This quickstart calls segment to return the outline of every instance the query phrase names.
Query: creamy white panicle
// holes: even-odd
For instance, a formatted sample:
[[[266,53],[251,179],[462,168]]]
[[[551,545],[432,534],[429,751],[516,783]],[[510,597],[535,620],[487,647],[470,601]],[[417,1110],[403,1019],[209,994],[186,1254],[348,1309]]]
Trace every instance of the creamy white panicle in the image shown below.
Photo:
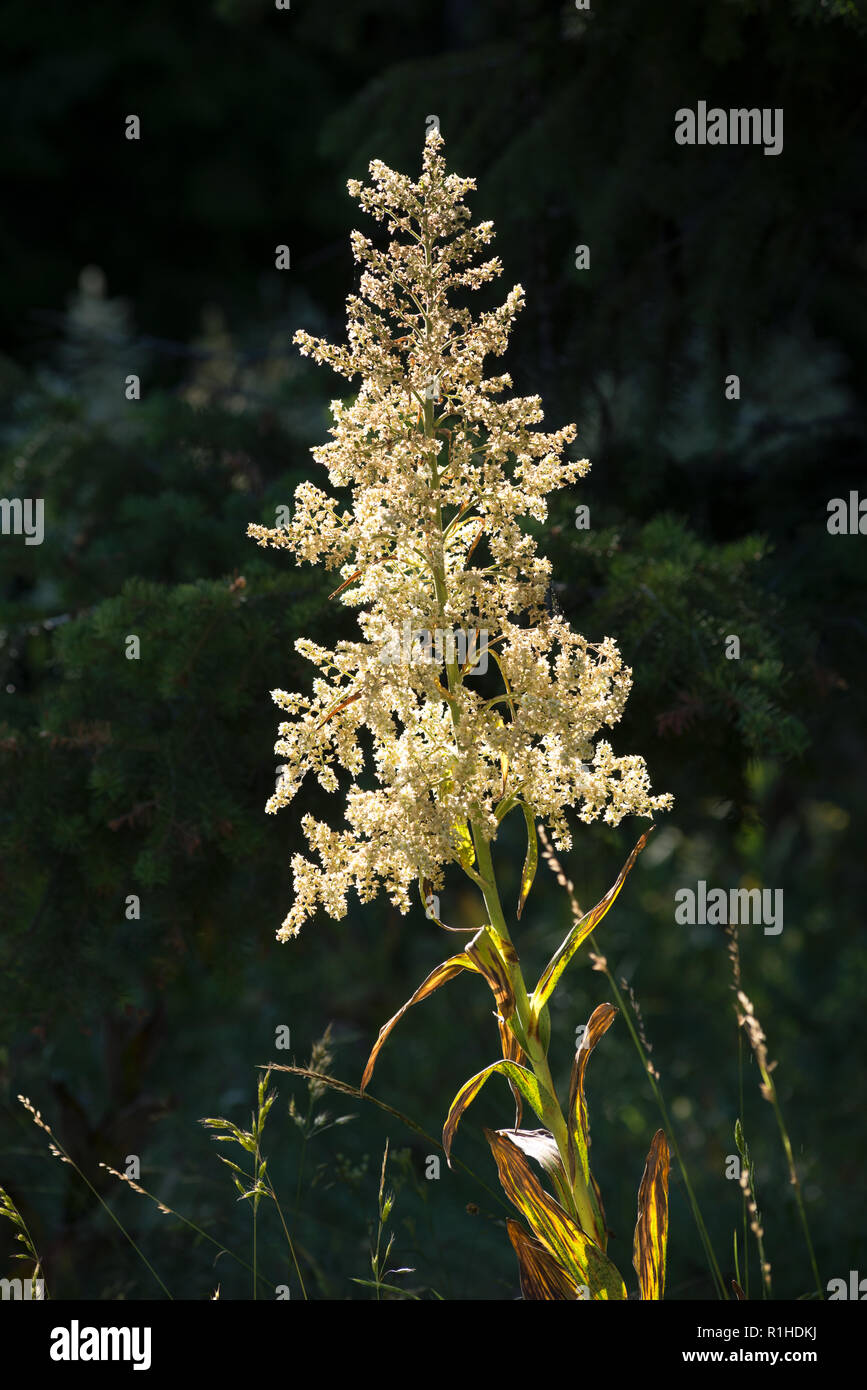
[[[515,285],[502,307],[476,315],[449,302],[450,291],[475,290],[502,272],[499,259],[478,260],[494,233],[490,221],[473,226],[463,200],[475,181],[446,174],[439,131],[429,131],[418,183],[374,160],[370,187],[351,179],[348,190],[376,220],[386,222],[390,241],[383,251],[358,232],[352,234],[354,257],[365,266],[357,295],[348,297],[348,345],[335,347],[300,330],[294,337],[302,353],[361,383],[353,403],[332,402],[332,441],[312,450],[334,485],[352,490],[349,511],[310,481],[298,485],[292,521],[278,530],[252,524],[247,531],[261,545],[290,549],[298,559],[341,569],[341,603],[357,607],[362,640],[327,648],[299,639],[295,648],[320,669],[310,695],[272,691],[273,700],[293,718],[281,724],[275,750],[286,763],[280,785],[266,807],[270,813],[289,803],[309,770],[327,791],[338,791],[337,765],[350,773],[341,831],[306,815],[302,829],[319,862],[293,856],[295,901],[277,936],[286,941],[320,905],[335,919],[344,916],[351,887],[367,902],[384,886],[402,913],[410,907],[409,889],[417,878],[442,889],[444,866],[455,862],[474,875],[469,823],[490,842],[506,813],[522,803],[550,828],[558,848],[572,844],[564,810],[576,805],[581,820],[618,824],[625,815],[649,816],[672,805],[672,796],[653,796],[641,756],[617,757],[597,733],[620,719],[632,680],[611,637],[591,644],[543,606],[552,571],[519,519],[547,517],[546,495],[587,474],[588,460],[561,460],[576,426],[544,433],[540,397],[504,397],[510,376],[484,377],[483,359],[504,354],[524,290]],[[408,620],[414,630],[484,634],[501,693],[487,699],[465,682],[468,672],[445,654],[447,667],[383,659]],[[370,731],[378,790],[364,790],[354,782],[366,759],[356,736],[363,725]]]

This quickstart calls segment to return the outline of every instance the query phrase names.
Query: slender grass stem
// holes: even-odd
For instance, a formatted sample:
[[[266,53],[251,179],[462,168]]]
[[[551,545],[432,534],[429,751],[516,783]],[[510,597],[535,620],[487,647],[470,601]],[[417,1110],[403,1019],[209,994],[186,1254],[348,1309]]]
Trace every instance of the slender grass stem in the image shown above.
[[[86,1185],[135,1251],[169,1299],[174,1298],[145,1255],[79,1166],[75,1162],[40,1115],[24,1096],[17,1097],[32,1116],[37,1124],[49,1134],[51,1140],[50,1147],[51,1151],[64,1162],[69,1164]]]
[[[288,1072],[311,1080],[320,1082],[341,1093],[373,1104],[384,1112],[396,1118],[431,1145],[442,1149],[441,1140],[432,1136],[410,1117],[372,1095],[369,1090],[362,1091],[351,1085],[327,1074],[314,1071],[308,1068],[300,1068],[286,1064],[271,1063],[270,1070]],[[511,1212],[511,1208],[499,1193],[488,1185],[479,1175],[460,1159],[453,1155],[451,1160],[452,1166],[460,1168],[470,1177],[500,1206],[507,1212]]]
[[[161,1212],[174,1217],[203,1239],[215,1246],[219,1253],[227,1255],[243,1269],[250,1272],[253,1267],[246,1260],[224,1245],[205,1230],[175,1209],[171,1208],[161,1199],[137,1183],[133,1184],[129,1178],[104,1164],[100,1164],[113,1176],[132,1187],[135,1192],[146,1197],[157,1206]],[[259,1279],[267,1282],[264,1275],[260,1274]]]
[[[748,1216],[746,1195],[742,1193],[742,1217],[744,1260],[744,1276],[743,1287],[746,1300],[749,1300],[749,1286],[750,1264],[748,1238]],[[738,1080],[739,1102],[739,1115],[742,1127],[744,1120],[744,1050],[742,1031],[738,1028]]]
[[[0,1186],[0,1215],[4,1216],[19,1229],[18,1239],[24,1243],[30,1257],[34,1262],[34,1268],[31,1274],[31,1292],[36,1294],[36,1282],[42,1270],[42,1296],[45,1301],[50,1299],[47,1282],[44,1278],[43,1266],[29,1229],[23,1216],[6,1190]]]
[[[797,1174],[792,1148],[772,1078],[768,1074],[765,1084],[770,1086],[773,1108],[775,1113],[789,1169],[790,1180],[793,1185],[802,1228],[809,1255],[812,1270],[819,1298],[824,1301],[825,1294],[820,1279],[816,1257],[810,1233],[799,1180]]]
[[[308,1297],[292,1240],[283,1215],[282,1209],[270,1179],[266,1182],[266,1188],[275,1204],[286,1238],[305,1301],[308,1301]]]
[[[761,1095],[771,1104],[775,1114],[788,1167],[791,1184],[794,1188],[798,1211],[818,1295],[821,1301],[825,1298],[819,1274],[791,1144],[782,1113],[772,1074],[777,1064],[768,1060],[767,1040],[755,1013],[752,1003],[743,990],[737,990],[737,1015],[739,1025],[746,1033],[762,1078]]]

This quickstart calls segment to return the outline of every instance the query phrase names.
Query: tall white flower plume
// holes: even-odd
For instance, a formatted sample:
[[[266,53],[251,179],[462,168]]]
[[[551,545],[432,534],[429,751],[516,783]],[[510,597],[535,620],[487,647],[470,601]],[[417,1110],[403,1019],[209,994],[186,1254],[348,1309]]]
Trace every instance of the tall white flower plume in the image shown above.
[[[357,231],[351,236],[355,259],[364,265],[358,295],[349,295],[347,344],[335,347],[300,330],[294,337],[302,352],[359,384],[352,403],[332,402],[331,441],[311,451],[333,485],[351,490],[350,509],[309,481],[296,488],[293,519],[285,528],[248,527],[258,544],[289,549],[301,560],[341,570],[340,603],[359,608],[360,640],[325,648],[301,638],[295,647],[319,669],[310,694],[271,692],[287,715],[276,748],[286,768],[268,812],[290,803],[308,771],[329,791],[339,791],[338,767],[349,773],[343,829],[305,817],[302,826],[315,859],[293,857],[295,899],[277,936],[292,937],[320,904],[334,918],[344,916],[351,888],[366,902],[384,886],[394,904],[405,913],[414,880],[440,890],[446,865],[456,863],[477,883],[480,839],[489,845],[506,815],[519,806],[550,827],[558,848],[572,844],[565,812],[574,806],[581,821],[651,815],[672,805],[671,795],[653,796],[644,760],[636,755],[617,757],[600,732],[620,720],[632,679],[611,637],[592,644],[544,607],[551,569],[520,521],[547,518],[547,495],[587,474],[589,462],[562,458],[576,426],[545,433],[540,398],[509,395],[510,376],[484,376],[484,360],[503,355],[524,295],[517,284],[500,307],[474,316],[460,301],[502,272],[498,258],[481,259],[494,234],[490,221],[473,226],[464,200],[475,181],[447,174],[438,131],[428,133],[418,183],[373,160],[370,186],[351,179],[348,191],[389,233],[384,250]],[[441,661],[394,659],[396,636],[408,627],[414,633],[463,633],[464,647],[445,641]],[[355,780],[366,759],[357,735],[368,729],[377,787],[366,791]],[[483,648],[498,682],[495,694],[482,689],[473,669]]]

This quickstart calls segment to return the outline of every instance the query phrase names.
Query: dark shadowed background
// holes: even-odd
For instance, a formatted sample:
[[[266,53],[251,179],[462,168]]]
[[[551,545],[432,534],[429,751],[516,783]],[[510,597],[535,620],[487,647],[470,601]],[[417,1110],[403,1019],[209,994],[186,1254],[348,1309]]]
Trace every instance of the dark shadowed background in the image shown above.
[[[8,0],[4,14],[0,353],[0,496],[45,499],[44,544],[0,535],[0,1179],[29,1224],[53,1297],[149,1299],[161,1289],[80,1177],[57,1160],[14,1097],[28,1095],[177,1298],[251,1297],[249,1271],[101,1170],[139,1156],[144,1187],[247,1261],[251,1219],[199,1118],[219,1115],[247,1124],[260,1063],[316,1061],[355,1087],[376,1032],[453,945],[417,908],[402,918],[383,897],[278,946],[304,811],[337,809],[314,785],[277,817],[266,817],[279,715],[267,692],[305,688],[312,672],[292,643],[355,634],[354,615],[326,598],[336,581],[246,538],[318,470],[308,451],[326,438],[329,401],[349,388],[291,346],[296,327],[342,339],[345,297],[358,283],[348,233],[371,227],[344,188],[374,157],[417,177],[427,116],[439,116],[449,169],[477,180],[474,215],[494,220],[504,273],[485,303],[521,282],[527,294],[506,361],[519,393],[542,395],[549,429],[574,420],[593,471],[534,531],[554,565],[556,602],[587,638],[617,637],[635,682],[614,750],[644,754],[656,789],[676,795],[595,942],[635,993],[678,1141],[724,1274],[731,1279],[741,1194],[725,1171],[739,1112],[751,1148],[776,1297],[809,1296],[813,1283],[774,1118],[747,1052],[741,1110],[731,974],[722,928],[676,924],[674,893],[697,884],[784,890],[784,930],[741,929],[743,982],[767,1035],[823,1281],[867,1268],[864,1243],[865,703],[865,536],[828,534],[828,501],[866,487],[864,385],[867,354],[864,23],[855,4],[772,0],[571,5],[538,0],[297,4],[280,12],[267,0],[68,5]],[[467,1167],[425,1177],[436,1144],[382,1109],[278,1075],[264,1146],[310,1298],[364,1299],[383,1148],[389,1138],[394,1265],[414,1268],[402,1282],[420,1297],[514,1299],[519,1286],[495,1170],[480,1126],[510,1123],[511,1097],[494,1082],[463,1122],[454,1153]],[[381,1055],[371,1092],[437,1137],[454,1092],[496,1054],[486,987],[462,977],[405,1018]],[[594,1169],[605,1199],[614,1262],[628,1272],[638,1184],[659,1114],[622,1018],[595,1051],[587,1080]],[[677,146],[673,113],[698,104],[784,109],[784,148]],[[607,891],[645,822],[579,827],[565,865],[584,909]],[[544,865],[515,940],[533,979],[570,926],[569,904]],[[673,1171],[668,1297],[715,1296],[678,1169]],[[555,1079],[567,1085],[575,1028],[608,995],[581,952],[555,1002],[552,1051]],[[259,1211],[260,1297],[303,1296],[275,1210]],[[509,822],[498,857],[506,901],[514,903],[523,845]],[[473,923],[480,909],[454,879],[446,920]],[[4,1222],[0,1263],[13,1276],[14,1237]],[[124,399],[128,373],[142,377],[141,401]],[[125,660],[126,635],[141,637],[141,660]],[[291,270],[274,269],[279,244],[290,247]],[[575,528],[577,504],[590,506],[590,530]],[[129,114],[141,120],[141,140],[124,138]],[[740,400],[724,398],[729,374],[740,377]],[[740,637],[740,660],[725,659],[727,636]]]

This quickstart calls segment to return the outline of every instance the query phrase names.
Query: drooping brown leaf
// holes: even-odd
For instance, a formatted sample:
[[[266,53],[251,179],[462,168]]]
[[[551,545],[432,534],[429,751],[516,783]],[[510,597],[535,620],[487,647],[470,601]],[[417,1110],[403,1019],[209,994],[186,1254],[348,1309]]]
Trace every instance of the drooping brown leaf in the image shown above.
[[[586,1235],[555,1198],[543,1190],[520,1148],[513,1143],[507,1133],[484,1130],[493,1152],[504,1192],[528,1222],[535,1237],[577,1285],[588,1287],[591,1300],[626,1300],[625,1285],[614,1265],[590,1237]]]
[[[509,1217],[506,1222],[508,1234],[518,1259],[520,1283],[523,1299],[529,1301],[581,1301],[582,1295],[577,1284],[543,1245],[525,1230],[519,1222]]]
[[[437,989],[464,970],[473,970],[477,968],[464,951],[438,965],[426,978],[413,995],[380,1030],[377,1040],[369,1056],[363,1075],[360,1089],[363,1092],[369,1083],[380,1051],[390,1033],[405,1012],[413,1005],[425,999]]]
[[[485,978],[494,995],[497,1006],[495,1015],[500,1036],[503,1059],[515,1062],[523,1066],[526,1061],[526,1054],[509,1021],[515,1019],[515,1001],[508,968],[510,964],[517,964],[517,953],[512,943],[499,938],[495,941],[488,929],[478,934],[467,947],[467,954],[480,974]],[[520,1126],[523,1113],[523,1101],[521,1092],[512,1079],[508,1080],[516,1105],[515,1128]]]
[[[432,971],[402,1008],[382,1027],[367,1062],[361,1084],[362,1092],[371,1078],[378,1055],[389,1034],[408,1008],[425,999],[442,985],[464,970],[479,974],[487,981],[493,993],[505,1028],[516,1007],[507,968],[500,954],[501,946],[508,947],[509,943],[496,943],[488,927],[481,929],[463,951],[443,962]]]
[[[668,1190],[670,1154],[664,1131],[660,1130],[655,1134],[648,1156],[638,1195],[638,1217],[634,1235],[633,1264],[639,1279],[641,1300],[662,1300],[664,1293],[668,1228]]]
[[[476,934],[466,948],[466,953],[476,971],[485,978],[494,995],[498,1011],[506,1022],[515,1013],[515,1001],[509,973],[509,964],[517,964],[518,958],[513,944],[499,937],[495,938],[490,929],[486,927]]]

